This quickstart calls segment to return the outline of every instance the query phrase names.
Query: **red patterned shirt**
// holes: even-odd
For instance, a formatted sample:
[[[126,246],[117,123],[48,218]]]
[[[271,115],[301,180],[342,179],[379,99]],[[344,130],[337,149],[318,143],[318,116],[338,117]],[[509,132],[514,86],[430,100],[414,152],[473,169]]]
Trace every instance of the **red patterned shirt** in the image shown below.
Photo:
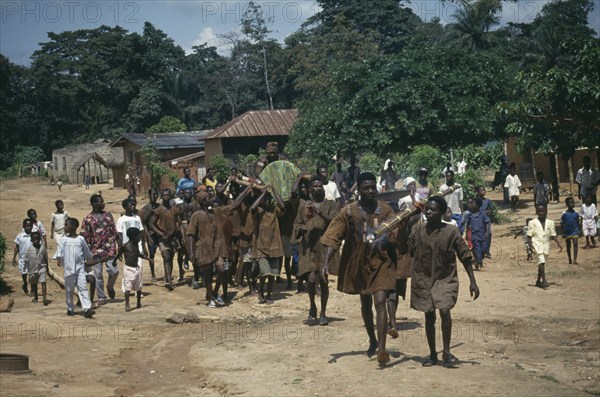
[[[83,220],[80,234],[85,238],[88,245],[94,256],[116,256],[116,235],[117,231],[113,216],[108,211],[104,211],[101,213],[89,213]]]

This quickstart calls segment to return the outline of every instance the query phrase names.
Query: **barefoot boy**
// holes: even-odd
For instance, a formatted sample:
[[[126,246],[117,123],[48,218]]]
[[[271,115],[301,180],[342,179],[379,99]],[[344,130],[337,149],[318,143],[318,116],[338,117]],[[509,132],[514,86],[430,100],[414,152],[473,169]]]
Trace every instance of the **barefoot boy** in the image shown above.
[[[556,232],[554,222],[547,218],[547,210],[545,206],[537,206],[536,208],[537,218],[532,220],[528,224],[528,233],[527,231],[528,240],[533,252],[537,257],[538,269],[538,276],[535,286],[542,288],[547,288],[549,285],[546,279],[545,272],[545,263],[548,257],[550,248],[550,239],[554,240],[559,248],[560,252],[562,252],[562,247],[556,236]]]
[[[43,304],[47,306],[46,293],[46,277],[48,258],[46,248],[41,243],[41,235],[39,231],[30,233],[31,244],[27,249],[25,253],[24,266],[25,269],[28,273],[29,284],[34,295],[33,303],[38,303],[38,291],[37,284],[41,282],[42,290]]]
[[[125,259],[125,265],[123,271],[123,288],[125,296],[125,311],[131,311],[129,303],[131,291],[136,291],[136,295],[137,301],[136,308],[141,308],[141,302],[143,283],[143,277],[142,268],[137,261],[141,258],[149,260],[148,255],[140,253],[141,230],[135,227],[130,227],[126,229],[127,242],[120,246],[117,256],[117,260],[120,260],[123,255]]]
[[[436,337],[435,330],[436,314],[434,310],[438,309],[442,320],[443,361],[446,366],[456,365],[459,361],[450,351],[450,344],[452,328],[451,310],[455,305],[457,300],[459,287],[456,260],[456,255],[462,263],[468,275],[470,283],[469,288],[470,294],[475,300],[479,297],[479,293],[472,267],[472,256],[458,229],[441,221],[448,205],[443,198],[436,196],[428,199],[425,205],[425,215],[428,223],[420,223],[413,227],[410,238],[413,246],[413,269],[411,287],[411,308],[425,313],[425,329],[430,352],[429,357],[423,362],[422,366],[431,366],[437,364]]]
[[[578,241],[580,230],[580,218],[579,213],[574,210],[574,199],[571,197],[567,197],[565,201],[567,208],[563,213],[561,217],[561,224],[563,232],[562,235],[566,242],[568,260],[569,264],[573,264],[577,265],[578,247]],[[571,254],[571,245],[573,245],[573,258]]]
[[[64,226],[66,219],[71,218],[67,211],[64,210],[64,204],[62,200],[55,200],[56,211],[51,215],[51,238],[54,238],[56,243],[58,244],[61,238],[64,237]]]
[[[33,225],[31,219],[27,218],[22,222],[23,231],[16,236],[15,241],[15,248],[13,252],[13,257],[12,262],[13,266],[17,266],[17,262],[18,264],[18,268],[22,278],[23,283],[22,285],[22,289],[25,294],[29,293],[28,289],[27,280],[27,272],[24,265],[25,263],[25,253],[31,244],[31,236]],[[17,255],[18,256],[18,263],[17,261]]]

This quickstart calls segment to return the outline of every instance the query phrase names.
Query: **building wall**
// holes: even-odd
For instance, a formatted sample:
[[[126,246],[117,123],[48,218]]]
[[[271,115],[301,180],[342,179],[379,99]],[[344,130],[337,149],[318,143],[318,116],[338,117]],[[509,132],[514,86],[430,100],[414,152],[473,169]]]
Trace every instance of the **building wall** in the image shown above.
[[[223,153],[222,144],[222,140],[220,139],[208,139],[210,140],[205,140],[205,156],[206,164],[210,164],[210,159],[214,156],[218,154],[222,154]]]
[[[527,168],[527,164],[532,164],[532,157],[530,153],[522,153],[518,151],[516,146],[517,138],[511,137],[507,142],[505,151],[508,159],[508,164],[515,162],[517,169],[517,175],[520,169]],[[591,157],[593,166],[598,167],[598,157],[596,149],[591,149],[583,148],[576,151],[573,157],[573,181],[577,172],[583,165],[583,157],[587,155]],[[535,153],[533,158],[536,172],[542,172],[546,180],[550,180],[551,170],[550,160],[547,155],[540,153]],[[559,157],[558,161],[558,165],[561,183],[569,183],[569,166],[567,160]]]
[[[97,152],[102,158],[107,159],[111,157],[119,148],[111,148],[108,143],[86,143],[66,146],[65,148],[57,149],[52,152],[52,160],[55,165],[50,175],[56,179],[60,178],[66,180],[70,183],[76,183],[79,176],[79,184],[83,182],[83,169],[79,169],[79,175],[77,174],[77,170],[73,169],[74,164],[79,161],[81,157],[89,153]],[[94,159],[90,159],[89,175],[94,179],[99,178],[102,174],[102,181],[108,181],[112,176],[112,171],[98,163]],[[86,174],[88,173],[86,163]]]

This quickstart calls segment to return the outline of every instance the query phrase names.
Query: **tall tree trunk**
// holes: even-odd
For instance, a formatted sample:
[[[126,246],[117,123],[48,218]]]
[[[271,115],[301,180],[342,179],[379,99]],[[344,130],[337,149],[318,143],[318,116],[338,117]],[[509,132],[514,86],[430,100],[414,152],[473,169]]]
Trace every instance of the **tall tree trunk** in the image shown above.
[[[263,56],[264,70],[264,74],[265,82],[269,99],[269,101],[270,109],[274,109],[271,91],[268,79],[267,61],[266,56],[266,49],[263,44],[262,48]]]

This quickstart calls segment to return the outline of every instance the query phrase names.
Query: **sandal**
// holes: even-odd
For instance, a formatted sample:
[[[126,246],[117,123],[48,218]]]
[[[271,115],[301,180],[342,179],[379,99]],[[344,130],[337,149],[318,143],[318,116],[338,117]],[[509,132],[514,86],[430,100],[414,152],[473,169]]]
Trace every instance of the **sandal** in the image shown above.
[[[450,354],[447,356],[443,355],[442,357],[444,366],[453,366],[460,363],[460,360],[455,356],[451,354]]]
[[[438,361],[437,357],[428,357],[422,364],[423,367],[430,367],[436,365]]]

